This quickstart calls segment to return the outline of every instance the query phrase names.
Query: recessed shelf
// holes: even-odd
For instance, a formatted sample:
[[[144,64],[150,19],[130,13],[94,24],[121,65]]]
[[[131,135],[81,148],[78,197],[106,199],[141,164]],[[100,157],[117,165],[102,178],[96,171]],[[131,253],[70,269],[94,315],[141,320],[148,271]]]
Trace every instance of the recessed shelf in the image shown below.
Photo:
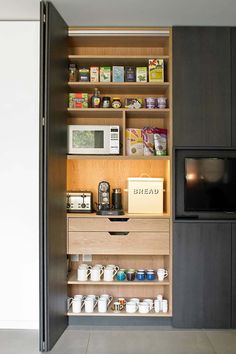
[[[124,111],[128,117],[131,118],[167,118],[170,112],[170,108],[162,109],[146,109],[148,108],[133,109],[119,108],[121,109],[105,108],[68,108],[67,110],[68,112],[70,117],[81,118],[79,117],[94,118],[122,118],[123,116]]]
[[[162,160],[170,160],[170,156],[133,156],[113,155],[84,155],[68,154],[67,157],[68,160],[96,160],[100,159],[119,160],[147,160],[145,161],[153,160],[157,160],[155,161]]]
[[[68,85],[72,87],[74,86],[91,87],[105,87],[109,86],[110,87],[114,86],[127,87],[131,88],[134,87],[140,87],[144,86],[144,87],[148,86],[155,87],[167,87],[169,86],[169,82],[80,82],[76,81],[78,82],[68,82]]]
[[[170,217],[171,216],[167,213],[159,214],[133,214],[125,212],[124,215],[110,216],[108,217],[111,218],[137,218],[152,218],[169,219]],[[105,215],[96,215],[96,213],[67,213],[67,217],[72,217],[79,218],[77,217],[84,218],[95,218],[93,217],[102,218],[106,218],[109,216]]]
[[[148,60],[153,58],[164,59],[164,61],[168,61],[170,56],[166,55],[156,55],[152,56],[142,55],[138,56],[130,55],[129,56],[125,55],[69,55],[68,58],[71,62],[75,63],[79,63],[81,65],[96,65],[100,66],[109,65],[111,66],[115,64],[124,65],[129,65],[144,64],[148,65]]]
[[[156,280],[152,281],[145,280],[143,281],[133,280],[135,281],[126,281],[128,280],[123,281],[119,281],[115,280],[111,281],[106,281],[102,280],[98,281],[90,281],[92,280],[84,281],[78,281],[76,275],[76,271],[75,271],[70,274],[67,282],[68,284],[85,285],[91,285],[114,286],[166,286],[170,284],[168,280],[160,282]]]
[[[111,308],[110,307],[106,313],[99,313],[96,307],[93,313],[85,313],[83,309],[81,313],[73,313],[70,309],[67,313],[68,316],[103,316],[116,316],[135,317],[170,317],[173,315],[169,312],[165,313],[161,312],[157,313],[153,310],[146,314],[142,314],[138,312],[132,313],[128,313],[123,310],[118,313],[115,312],[111,310]]]

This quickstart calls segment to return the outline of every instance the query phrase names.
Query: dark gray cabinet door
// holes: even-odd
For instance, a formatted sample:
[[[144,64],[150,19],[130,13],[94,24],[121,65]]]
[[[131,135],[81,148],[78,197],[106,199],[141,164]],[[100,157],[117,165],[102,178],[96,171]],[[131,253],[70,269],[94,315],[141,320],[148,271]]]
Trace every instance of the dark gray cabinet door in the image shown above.
[[[175,146],[184,146],[229,147],[231,144],[231,69],[230,46],[230,29],[221,27],[173,27],[173,137]]]
[[[232,146],[235,147],[236,147],[236,28],[232,28],[231,31],[231,41],[232,65]]]
[[[231,324],[231,223],[182,223],[174,223],[174,257],[173,268],[174,274],[173,279],[174,283],[173,292],[173,326],[181,328],[229,328]]]
[[[67,274],[66,237],[66,166],[67,132],[66,119],[67,97],[67,26],[52,4],[41,2],[41,29],[40,95],[40,218],[39,222],[40,226],[40,351],[49,351],[67,326],[66,306],[67,294],[67,284],[66,280]]]
[[[236,224],[232,224],[232,327],[235,328],[236,328]]]

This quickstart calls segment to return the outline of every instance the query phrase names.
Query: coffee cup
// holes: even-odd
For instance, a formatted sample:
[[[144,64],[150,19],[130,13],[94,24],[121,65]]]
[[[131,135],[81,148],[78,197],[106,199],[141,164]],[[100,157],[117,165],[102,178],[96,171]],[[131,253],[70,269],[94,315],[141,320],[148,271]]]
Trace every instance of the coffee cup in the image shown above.
[[[168,301],[165,299],[163,299],[162,302],[162,309],[163,313],[167,313],[168,311]]]
[[[160,301],[159,300],[155,300],[154,303],[154,309],[156,313],[159,313],[160,311]]]
[[[158,296],[157,294],[157,299],[159,302],[159,311],[162,311],[162,307],[163,295],[159,294]]]
[[[150,307],[148,303],[146,302],[140,302],[138,305],[139,314],[140,313],[148,313],[150,311]]]
[[[82,296],[82,298],[76,297],[75,296],[72,300],[72,312],[75,313],[80,313],[84,305],[84,300]]]
[[[120,281],[124,281],[126,279],[126,275],[125,270],[121,269],[123,270],[119,270],[116,275],[116,280]]]
[[[129,313],[134,313],[138,310],[138,306],[136,302],[130,301],[126,303],[126,312]]]
[[[142,281],[146,280],[145,279],[145,275],[144,271],[137,271],[136,274],[136,279]]]
[[[101,264],[96,264],[92,267],[94,268],[98,268],[103,269],[106,268]]]
[[[101,296],[100,294],[100,299],[103,298],[105,298],[107,300],[108,306],[109,306],[113,299],[114,298],[110,295],[108,294],[102,294]]]
[[[88,276],[90,275],[91,270],[86,268],[78,268],[77,271],[77,280],[80,281],[86,281],[88,280]]]
[[[86,299],[84,301],[85,307],[85,311],[86,313],[90,313],[94,312],[94,310],[97,304],[97,300],[94,298],[90,297],[86,297]]]
[[[131,302],[133,302],[137,304],[141,301],[140,300],[139,298],[132,298],[128,301]]]
[[[113,303],[112,311],[113,310],[115,312],[119,312],[125,307],[117,301]]]
[[[80,264],[79,267],[79,269],[91,269],[92,267],[93,266],[83,263],[85,264]]]
[[[101,279],[101,277],[104,272],[105,271],[101,268],[97,267],[93,267],[90,271],[90,280],[93,281],[100,281]]]
[[[147,270],[146,275],[146,279],[150,281],[151,281],[155,280],[156,276],[154,271],[152,270]]]
[[[119,266],[117,266],[113,264],[108,264],[106,267],[107,269],[110,268],[114,269],[118,271],[119,270]]]
[[[168,275],[168,271],[162,268],[159,268],[157,271],[158,282],[159,281],[163,281],[165,277],[166,278]]]
[[[125,305],[126,303],[126,299],[124,298],[118,298],[117,300],[121,305]]]
[[[111,268],[112,267],[108,268],[105,268],[104,271],[104,281],[113,281],[114,276],[116,275],[118,270],[115,268]]]
[[[128,281],[134,281],[135,279],[135,272],[136,274],[135,270],[131,269],[130,269],[126,271],[126,276]]]
[[[143,302],[147,303],[149,306],[149,312],[152,308],[153,310],[153,300],[151,299],[144,299]]]
[[[98,312],[103,313],[107,312],[108,304],[108,299],[104,297],[100,297],[98,300]]]
[[[158,97],[157,100],[157,107],[161,109],[163,109],[167,107],[167,98],[165,97]]]

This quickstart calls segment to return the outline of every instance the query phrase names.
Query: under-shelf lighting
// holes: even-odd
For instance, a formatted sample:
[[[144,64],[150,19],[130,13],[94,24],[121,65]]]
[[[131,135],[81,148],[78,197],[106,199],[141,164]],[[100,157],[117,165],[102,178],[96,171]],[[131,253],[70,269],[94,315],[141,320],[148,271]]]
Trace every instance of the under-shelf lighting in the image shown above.
[[[105,29],[97,30],[99,29],[83,29],[69,28],[68,32],[69,36],[142,36],[146,35],[151,36],[164,36],[168,37],[170,33],[168,29],[159,29],[155,30],[151,29],[150,30],[146,29],[142,30],[125,30],[119,29],[115,30]]]

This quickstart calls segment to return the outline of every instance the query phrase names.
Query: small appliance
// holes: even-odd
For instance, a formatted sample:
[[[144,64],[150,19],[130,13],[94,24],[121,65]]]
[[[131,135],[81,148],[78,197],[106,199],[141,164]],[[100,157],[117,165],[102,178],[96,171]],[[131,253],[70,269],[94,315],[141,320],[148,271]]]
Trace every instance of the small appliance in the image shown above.
[[[67,210],[68,212],[87,213],[92,213],[92,192],[86,191],[80,191],[78,192],[68,192],[67,195]]]

